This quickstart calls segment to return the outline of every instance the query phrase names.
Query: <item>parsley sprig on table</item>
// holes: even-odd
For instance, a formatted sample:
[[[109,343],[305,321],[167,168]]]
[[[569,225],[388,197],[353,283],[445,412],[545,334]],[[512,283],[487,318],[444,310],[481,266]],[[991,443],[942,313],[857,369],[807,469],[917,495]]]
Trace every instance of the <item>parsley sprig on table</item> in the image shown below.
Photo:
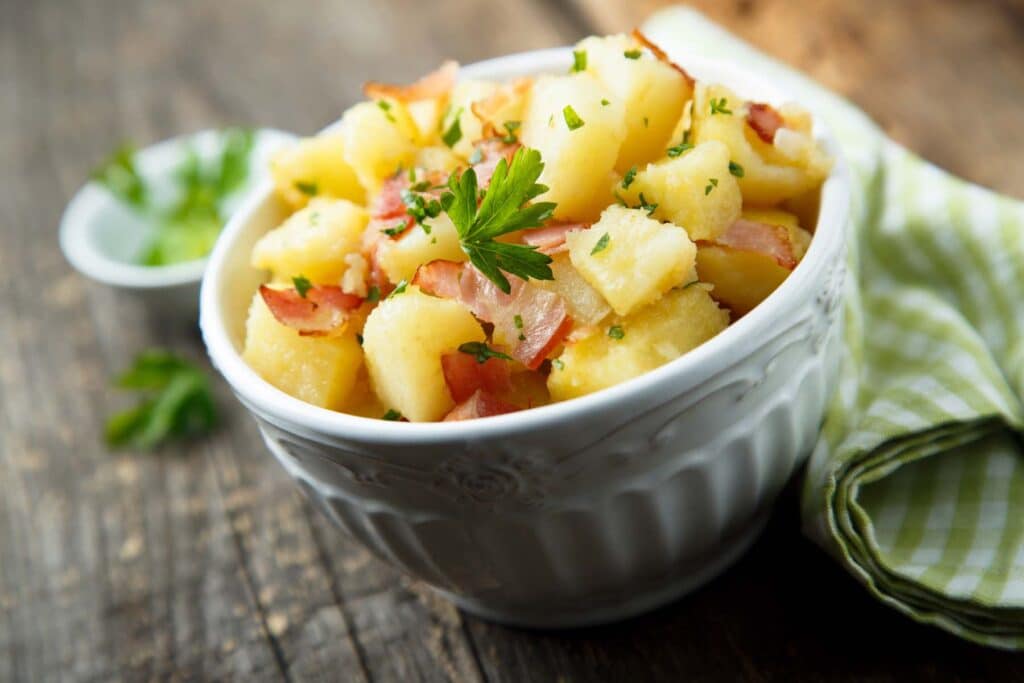
[[[463,249],[474,266],[506,293],[510,293],[511,286],[503,271],[525,279],[553,280],[553,275],[549,265],[553,259],[530,246],[500,242],[495,239],[512,232],[541,226],[551,215],[556,205],[551,202],[528,203],[533,199],[547,191],[548,187],[536,182],[544,167],[539,151],[523,147],[516,151],[510,164],[501,158],[479,205],[476,173],[472,168],[450,175],[447,192],[442,196],[441,204],[455,226]]]
[[[145,449],[152,448],[168,440],[200,435],[211,430],[216,424],[216,409],[206,374],[197,366],[165,350],[149,350],[137,356],[132,365],[114,381],[118,388],[140,392],[144,398],[134,407],[111,416],[106,423],[105,432],[106,440],[111,447],[130,446]]]

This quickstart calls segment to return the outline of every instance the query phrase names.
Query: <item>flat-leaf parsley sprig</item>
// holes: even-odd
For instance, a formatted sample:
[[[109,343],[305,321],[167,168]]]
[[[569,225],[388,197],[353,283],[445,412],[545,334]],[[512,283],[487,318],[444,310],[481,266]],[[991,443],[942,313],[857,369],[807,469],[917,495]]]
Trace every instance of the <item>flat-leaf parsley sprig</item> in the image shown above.
[[[541,226],[552,214],[556,204],[552,202],[528,203],[548,190],[547,186],[536,182],[545,167],[537,150],[522,147],[515,152],[510,165],[504,158],[500,160],[478,206],[477,176],[473,168],[451,175],[441,203],[457,230],[461,245],[473,265],[505,293],[510,293],[511,286],[503,271],[525,279],[552,280],[551,257],[536,251],[536,247],[495,241],[497,237],[513,232]]]

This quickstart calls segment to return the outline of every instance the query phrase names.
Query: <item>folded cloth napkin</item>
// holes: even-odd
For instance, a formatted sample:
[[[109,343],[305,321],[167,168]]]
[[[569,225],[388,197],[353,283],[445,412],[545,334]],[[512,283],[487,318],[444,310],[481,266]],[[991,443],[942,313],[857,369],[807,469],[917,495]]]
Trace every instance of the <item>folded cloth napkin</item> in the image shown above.
[[[1024,204],[951,177],[896,144],[852,104],[750,46],[693,10],[673,6],[651,17],[642,30],[683,64],[687,53],[729,60],[765,77],[822,117],[837,135],[855,184],[845,314],[845,352],[839,388],[829,407],[821,437],[810,459],[803,490],[804,531],[833,555],[880,600],[919,621],[934,624],[978,643],[1024,650],[1024,448],[1020,439],[1024,412]]]

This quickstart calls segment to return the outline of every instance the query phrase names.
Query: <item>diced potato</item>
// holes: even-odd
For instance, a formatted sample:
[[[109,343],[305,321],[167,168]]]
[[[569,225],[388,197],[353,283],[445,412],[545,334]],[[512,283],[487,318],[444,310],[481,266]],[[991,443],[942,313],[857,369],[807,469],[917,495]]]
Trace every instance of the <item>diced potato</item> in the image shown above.
[[[443,117],[448,104],[448,96],[407,102],[406,107],[417,128],[417,142],[421,145],[427,146],[440,144],[440,129]]]
[[[418,149],[414,163],[417,168],[421,168],[429,170],[438,170],[450,172],[459,167],[465,165],[465,161],[447,147],[443,146],[431,146]]]
[[[697,256],[697,269],[699,280],[712,284],[714,298],[729,308],[738,316],[746,314],[771,293],[784,281],[791,271],[779,265],[774,258],[766,254],[717,245],[700,245]]]
[[[811,234],[801,228],[797,216],[792,213],[778,209],[752,208],[743,209],[742,217],[751,221],[784,227],[788,232],[793,253],[798,261],[802,259],[811,241]]]
[[[624,200],[631,205],[639,205],[641,193],[646,203],[658,205],[653,214],[658,219],[671,222],[685,229],[692,240],[712,240],[723,233],[740,215],[743,199],[737,179],[729,172],[729,149],[719,141],[707,141],[677,157],[649,165],[638,173],[627,189],[618,189]]]
[[[713,140],[722,141],[729,149],[731,160],[743,167],[744,173],[739,183],[745,202],[753,204],[772,205],[807,192],[820,184],[830,172],[832,162],[808,132],[783,128],[776,135],[775,141],[789,139],[782,152],[776,144],[765,143],[746,122],[747,103],[725,86],[699,84],[694,99],[693,128],[693,141],[697,143]],[[712,113],[712,100],[723,104],[732,113]],[[806,124],[802,119],[792,124],[799,127]]]
[[[356,104],[345,112],[340,125],[345,161],[354,169],[359,181],[368,194],[376,193],[385,178],[393,174],[401,166],[407,167],[414,161],[417,151],[416,140],[419,134],[417,127],[404,104],[396,100],[389,99]]]
[[[312,197],[331,197],[347,199],[360,204],[365,202],[365,192],[352,167],[345,161],[343,136],[336,132],[301,140],[294,145],[277,153],[269,163],[270,171],[277,193],[293,208],[303,207]]]
[[[819,213],[821,193],[820,188],[815,188],[805,193],[787,200],[782,204],[782,208],[796,216],[801,226],[813,233],[817,225]]]
[[[655,302],[624,318],[613,318],[596,333],[568,346],[553,366],[547,382],[552,399],[558,401],[581,396],[615,385],[650,371],[680,356],[714,336],[729,324],[729,316],[710,297],[705,285],[693,285],[674,289]]]
[[[344,412],[358,416],[379,419],[387,413],[388,409],[374,392],[372,388],[368,374],[364,365],[357,377],[352,390],[346,402],[342,408]]]
[[[452,151],[460,155],[464,158],[468,158],[472,155],[474,143],[482,137],[482,123],[472,110],[472,103],[483,99],[491,95],[499,88],[499,84],[494,82],[478,80],[465,80],[457,83],[452,91],[448,110],[441,123],[441,131],[445,132],[451,129],[452,125],[458,120],[461,137],[452,147]]]
[[[612,174],[626,131],[623,105],[593,76],[587,73],[579,73],[568,76],[542,77],[536,81],[524,119],[521,139],[524,145],[539,150],[545,165],[539,181],[551,188],[539,200],[556,202],[555,216],[566,220],[592,221],[614,200],[611,191]],[[574,130],[569,128],[566,118],[565,108],[570,106],[583,124]]]
[[[440,419],[455,405],[446,386],[441,366],[441,355],[455,350],[465,342],[484,341],[485,336],[482,328],[467,308],[457,301],[435,297],[422,293],[418,287],[410,285],[405,292],[385,299],[370,315],[363,331],[364,338],[363,347],[373,387],[385,405],[399,412],[410,421],[435,421]]]
[[[457,231],[447,214],[442,213],[438,217],[425,221],[430,228],[430,234],[426,233],[422,226],[418,225],[397,240],[388,239],[381,242],[377,256],[379,264],[390,281],[396,284],[402,280],[411,281],[418,267],[422,264],[438,259],[454,261],[465,261],[468,257],[461,247]]]
[[[683,230],[674,225],[661,223],[647,216],[645,211],[613,205],[605,210],[599,221],[587,230],[569,232],[567,238],[571,262],[587,282],[595,288],[619,315],[626,315],[642,306],[657,300],[665,292],[692,279],[696,247]],[[609,236],[605,248],[593,253],[604,234]]]
[[[597,76],[625,108],[626,135],[619,151],[616,168],[621,173],[635,165],[650,162],[663,156],[675,124],[680,118],[684,104],[692,95],[692,89],[688,81],[677,71],[659,60],[646,49],[642,49],[639,59],[630,59],[625,56],[626,51],[641,49],[636,40],[626,35],[613,35],[605,37],[590,37],[580,42],[576,49],[585,51],[587,55],[587,71]]]
[[[554,280],[536,280],[532,282],[542,288],[547,289],[561,296],[568,306],[570,315],[575,323],[585,325],[596,325],[611,312],[611,308],[599,292],[588,283],[572,264],[568,254],[555,254],[550,265]]]
[[[295,213],[280,226],[267,233],[254,245],[251,261],[254,267],[271,271],[277,276],[286,280],[301,274],[315,283],[338,285],[348,266],[345,256],[359,251],[362,234],[368,221],[368,214],[365,209],[343,199],[315,199],[305,208]]]
[[[251,304],[246,326],[246,335],[243,358],[263,379],[294,397],[314,405],[330,409],[339,409],[348,399],[362,363],[362,352],[353,330],[346,330],[341,336],[329,337],[301,336],[297,331],[283,325],[276,320],[258,292]]]

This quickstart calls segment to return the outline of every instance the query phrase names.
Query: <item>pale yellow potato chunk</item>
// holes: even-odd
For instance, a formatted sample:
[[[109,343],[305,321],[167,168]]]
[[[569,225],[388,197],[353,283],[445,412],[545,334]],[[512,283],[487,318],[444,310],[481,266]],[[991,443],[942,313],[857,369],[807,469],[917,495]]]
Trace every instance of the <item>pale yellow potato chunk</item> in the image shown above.
[[[467,261],[467,255],[461,248],[457,231],[447,214],[442,213],[438,217],[425,220],[431,231],[428,235],[422,226],[418,225],[397,240],[385,240],[381,242],[377,256],[380,265],[391,282],[397,283],[402,280],[411,281],[418,267],[422,264],[439,259],[454,261]]]
[[[454,351],[465,342],[485,340],[483,329],[466,307],[457,301],[435,297],[422,293],[418,287],[410,285],[405,292],[387,298],[371,313],[363,330],[363,345],[372,385],[382,402],[411,421],[439,421],[454,405],[443,376],[440,358],[446,353]]]
[[[278,152],[269,163],[270,172],[277,193],[293,208],[304,207],[313,197],[331,197],[347,199],[360,204],[365,202],[365,192],[352,167],[345,161],[343,136],[336,132],[301,140],[292,146]]]
[[[554,255],[550,267],[554,280],[533,280],[535,285],[553,292],[562,297],[568,307],[570,315],[576,324],[587,325],[596,325],[611,312],[611,307],[604,298],[573,266],[568,253],[561,253]]]
[[[596,289],[619,315],[625,315],[660,298],[665,291],[690,280],[694,268],[696,248],[685,231],[674,225],[661,223],[647,216],[645,211],[614,205],[606,209],[597,223],[587,230],[570,232],[567,237],[571,262],[587,282]],[[604,235],[608,235],[607,245],[596,253],[592,253]]]
[[[430,146],[420,148],[417,152],[414,163],[415,167],[430,170],[438,170],[450,172],[461,166],[465,166],[465,161],[451,150],[442,145],[440,146]]]
[[[569,220],[594,221],[613,200],[611,190],[612,174],[626,131],[623,105],[590,73],[578,73],[568,76],[545,76],[536,81],[524,119],[521,138],[524,145],[539,150],[545,166],[538,182],[551,188],[537,200],[556,202],[555,217]],[[570,106],[584,125],[570,130],[565,111]]]
[[[316,284],[339,284],[348,266],[345,256],[359,251],[362,234],[368,221],[368,212],[363,208],[343,199],[315,199],[305,208],[293,214],[283,224],[264,235],[253,247],[251,262],[254,267],[269,270],[279,279],[290,280],[293,276],[303,275]]]
[[[820,185],[828,175],[832,161],[808,131],[793,130],[785,127],[776,132],[774,144],[765,143],[746,122],[747,103],[725,86],[699,84],[694,97],[693,128],[692,140],[696,143],[717,139],[728,147],[731,160],[743,167],[743,176],[738,180],[745,202],[752,204],[771,205],[802,194]],[[723,105],[732,113],[712,113],[712,100]],[[802,118],[793,124],[805,128],[806,122]],[[784,148],[779,150],[780,135]]]
[[[624,200],[631,205],[639,205],[641,193],[647,204],[658,204],[653,214],[658,219],[671,222],[684,228],[692,240],[713,240],[724,232],[740,215],[743,200],[737,180],[729,171],[729,150],[722,142],[708,141],[678,156],[653,164],[638,172],[628,188],[619,190]]]
[[[692,89],[688,81],[677,71],[659,60],[630,36],[620,34],[604,37],[590,37],[580,42],[576,49],[587,53],[587,71],[597,76],[619,102],[624,104],[626,132],[615,166],[621,174],[634,165],[650,162],[663,156],[676,122],[680,119],[684,104],[692,95]],[[625,52],[640,49],[640,56],[635,59],[626,58]]]
[[[393,174],[400,167],[409,167],[415,158],[417,151],[418,128],[403,103],[388,99],[358,103],[343,114],[339,130],[343,140],[344,159],[354,170],[360,183],[369,195],[377,192],[385,178]]]
[[[263,379],[295,398],[320,407],[337,410],[346,402],[355,384],[362,362],[362,351],[352,330],[346,330],[341,336],[327,337],[301,336],[297,331],[279,323],[274,317],[260,295],[256,293],[252,301],[246,325],[246,335],[243,358]]]
[[[468,158],[472,155],[474,143],[482,138],[482,130],[483,122],[472,112],[472,103],[488,97],[498,90],[499,84],[494,82],[470,79],[458,82],[452,90],[449,108],[440,125],[440,132],[447,132],[458,119],[461,137],[452,147],[452,151],[464,158]]]
[[[552,399],[558,401],[582,396],[620,383],[641,375],[675,359],[714,336],[728,325],[730,316],[711,299],[705,285],[693,285],[674,289],[655,302],[626,317],[612,319],[592,335],[568,346],[553,365],[547,382]],[[617,336],[621,330],[621,339],[610,336],[609,331]]]

